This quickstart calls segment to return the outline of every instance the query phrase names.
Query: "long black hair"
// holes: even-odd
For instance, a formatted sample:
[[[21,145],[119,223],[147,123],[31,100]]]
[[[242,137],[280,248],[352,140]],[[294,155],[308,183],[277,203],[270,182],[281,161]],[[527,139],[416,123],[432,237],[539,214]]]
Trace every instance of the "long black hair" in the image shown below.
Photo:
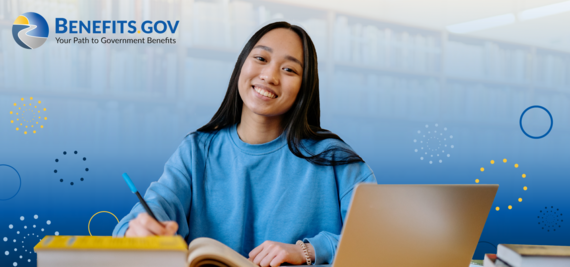
[[[330,138],[345,142],[337,135],[320,127],[320,114],[319,87],[317,53],[312,41],[303,28],[283,21],[266,25],[256,32],[248,41],[239,55],[230,79],[226,94],[218,110],[209,122],[196,131],[201,132],[212,132],[217,131],[225,127],[240,123],[241,119],[243,103],[238,90],[238,82],[242,67],[254,46],[265,34],[274,29],[281,28],[289,29],[298,34],[303,44],[304,67],[301,86],[295,101],[291,108],[284,114],[282,125],[286,133],[288,147],[293,154],[310,162],[318,165],[331,166],[347,164],[355,162],[365,162],[362,158],[350,149],[338,146],[330,146],[320,153],[316,154],[308,150],[301,140],[310,139],[318,141]],[[302,154],[301,147],[308,155]]]

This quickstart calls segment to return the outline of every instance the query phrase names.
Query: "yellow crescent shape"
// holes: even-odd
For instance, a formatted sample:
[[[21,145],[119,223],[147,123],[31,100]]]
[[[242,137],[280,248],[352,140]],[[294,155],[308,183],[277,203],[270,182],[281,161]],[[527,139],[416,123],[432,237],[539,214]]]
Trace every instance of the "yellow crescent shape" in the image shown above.
[[[112,215],[116,218],[116,219],[119,224],[119,221],[117,217],[112,213],[107,211],[102,211],[95,213],[90,219],[88,225],[88,230],[91,237],[92,235],[90,231],[90,225],[91,221],[93,218],[94,217],[98,214],[101,213],[108,213]]]
[[[29,25],[29,20],[24,16],[19,16],[14,22],[14,24],[27,25]],[[23,98],[22,99],[23,101]]]

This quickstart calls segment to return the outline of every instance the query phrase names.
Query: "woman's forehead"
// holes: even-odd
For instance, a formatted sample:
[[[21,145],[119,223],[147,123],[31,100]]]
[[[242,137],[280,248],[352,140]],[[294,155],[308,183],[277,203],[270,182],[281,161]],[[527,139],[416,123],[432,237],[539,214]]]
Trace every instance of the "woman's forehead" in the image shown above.
[[[273,54],[280,54],[284,56],[290,55],[298,59],[302,62],[303,58],[303,48],[301,39],[298,34],[291,30],[283,28],[279,28],[270,31],[265,34],[257,43],[254,47],[257,48],[261,48]]]

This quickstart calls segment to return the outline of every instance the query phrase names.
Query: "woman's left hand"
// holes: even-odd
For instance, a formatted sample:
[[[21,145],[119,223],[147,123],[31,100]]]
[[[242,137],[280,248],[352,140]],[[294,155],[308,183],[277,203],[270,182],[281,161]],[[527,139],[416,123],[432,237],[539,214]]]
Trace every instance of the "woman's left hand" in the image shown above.
[[[270,266],[274,267],[286,262],[291,264],[298,265],[306,263],[306,261],[303,250],[299,245],[282,243],[273,241],[266,241],[254,249],[249,253],[249,260],[255,264],[264,267]]]

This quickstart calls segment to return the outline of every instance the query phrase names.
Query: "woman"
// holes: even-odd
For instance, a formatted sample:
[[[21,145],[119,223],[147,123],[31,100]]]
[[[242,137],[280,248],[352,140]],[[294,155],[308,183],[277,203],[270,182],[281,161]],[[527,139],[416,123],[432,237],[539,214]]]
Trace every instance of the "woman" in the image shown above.
[[[113,234],[117,236],[182,235],[188,242],[198,237],[210,237],[222,242],[260,266],[278,266],[283,263],[300,264],[312,262],[316,264],[332,263],[353,189],[360,182],[377,182],[373,172],[355,152],[336,135],[320,128],[320,111],[316,52],[312,41],[303,29],[285,22],[277,22],[265,26],[253,35],[240,54],[231,77],[227,92],[221,106],[209,123],[187,136],[165,165],[164,172],[158,181],[151,184],[145,195],[146,200],[160,222],[154,221],[138,203],[116,227]]]

